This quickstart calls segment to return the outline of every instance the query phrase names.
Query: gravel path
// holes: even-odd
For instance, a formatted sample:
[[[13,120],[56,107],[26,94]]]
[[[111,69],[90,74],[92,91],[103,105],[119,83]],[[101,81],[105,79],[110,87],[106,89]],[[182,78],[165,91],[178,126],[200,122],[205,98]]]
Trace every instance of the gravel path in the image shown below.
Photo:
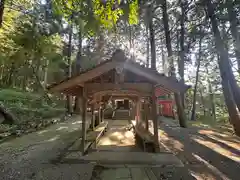
[[[75,116],[68,120],[51,126],[41,131],[35,132],[0,144],[0,180],[7,180],[54,180],[58,179],[67,180],[72,180],[76,179],[85,180],[90,180],[94,166],[94,164],[54,164],[52,160],[56,160],[67,148],[81,136],[81,117]],[[180,128],[169,119],[163,120],[159,125],[159,132],[160,142],[170,151],[176,154],[179,159],[184,163],[186,172],[184,174],[183,169],[169,168],[160,169],[158,168],[152,168],[155,175],[160,179],[209,179],[213,179],[235,180],[239,179],[240,163],[240,139],[224,131],[219,131],[215,129],[203,128],[190,128],[184,129]],[[112,136],[106,136],[99,145],[106,143],[110,140],[115,142],[114,146],[119,146],[119,150],[126,147],[121,147],[121,143],[135,146],[131,142],[125,141],[123,137],[129,135],[120,131]],[[105,135],[110,135],[111,131]],[[189,177],[181,177],[185,175]],[[169,174],[169,176],[164,175]]]
[[[239,180],[240,164],[240,138],[232,135],[232,134],[226,131],[217,129],[197,127],[181,128],[177,125],[175,121],[165,118],[161,118],[161,122],[159,125],[159,129],[160,141],[181,160],[184,164],[188,171],[195,179],[200,180],[204,179],[209,180]]]
[[[18,180],[25,179],[23,180],[34,179],[65,179],[61,176],[65,176],[69,179],[79,179],[79,176],[86,176],[85,171],[81,174],[81,170],[80,172],[79,169],[83,169],[88,170],[87,166],[84,166],[84,168],[80,168],[81,165],[68,167],[65,165],[58,166],[50,162],[55,159],[71,144],[77,139],[81,136],[81,117],[77,116],[73,116],[73,117],[66,121],[58,124],[53,125],[41,131],[35,132],[12,140],[1,144],[0,147],[0,174],[1,180],[8,180],[10,179],[14,180]],[[91,171],[93,167],[89,164],[89,171]],[[73,176],[75,177],[69,178],[69,175]],[[69,167],[71,171],[68,171]],[[63,173],[64,170],[67,173]]]

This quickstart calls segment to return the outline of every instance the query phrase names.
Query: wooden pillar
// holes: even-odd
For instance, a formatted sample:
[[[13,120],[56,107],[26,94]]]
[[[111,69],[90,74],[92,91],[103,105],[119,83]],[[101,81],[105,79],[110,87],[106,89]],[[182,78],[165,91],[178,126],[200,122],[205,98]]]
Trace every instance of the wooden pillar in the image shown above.
[[[148,132],[149,129],[149,122],[148,124],[149,116],[149,106],[147,102],[145,102],[144,106],[144,110],[145,118],[144,116],[145,120],[145,127]]]
[[[82,115],[82,154],[84,154],[85,145],[86,137],[86,117],[87,105],[87,101],[85,89],[83,87],[82,96],[81,94],[82,102],[82,113],[81,111]]]
[[[131,113],[132,115],[131,110],[130,98],[128,102],[128,106],[130,121],[131,119]]]
[[[131,110],[132,115],[132,119],[135,120],[137,119],[135,119],[136,117],[136,101],[134,99],[132,102],[132,112]]]
[[[138,98],[136,104],[136,124],[139,125],[140,121],[140,98]]]
[[[105,121],[104,120],[104,115],[105,105],[105,101],[104,103],[101,107],[101,122]]]
[[[160,110],[158,100],[158,98],[156,98],[156,105],[157,113],[158,117],[160,114]]]
[[[91,106],[91,114],[92,112],[91,116],[91,120],[92,130],[96,129],[95,128],[95,115],[94,110],[95,112],[95,108],[94,104],[95,106],[94,102]]]
[[[142,127],[143,123],[142,110],[142,102],[140,98],[139,103],[139,123]]]
[[[102,121],[102,116],[101,107],[101,103],[99,104],[98,117],[98,123],[99,125]]]
[[[156,102],[157,99],[155,95],[155,88],[153,85],[152,92],[152,109],[151,107],[152,111],[152,118],[153,122],[154,134],[155,148],[155,152],[159,152],[159,145],[158,130],[158,119]]]

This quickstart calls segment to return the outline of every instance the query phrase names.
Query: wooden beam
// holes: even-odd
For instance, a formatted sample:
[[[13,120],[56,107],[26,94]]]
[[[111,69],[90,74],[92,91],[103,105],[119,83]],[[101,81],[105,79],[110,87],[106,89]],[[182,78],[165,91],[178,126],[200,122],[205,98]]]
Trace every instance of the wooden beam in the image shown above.
[[[124,83],[119,86],[115,86],[117,85],[113,83],[102,83],[104,84],[96,83],[92,83],[88,84],[85,84],[85,87],[90,95],[91,94],[101,91],[114,90],[120,90],[118,89],[125,90],[134,90],[145,93],[151,93],[151,84],[147,83]]]
[[[77,85],[77,86],[72,87],[67,89],[65,89],[62,91],[64,94],[76,96],[80,95],[81,97],[82,93],[82,87]]]
[[[161,89],[160,90],[163,95],[173,94],[171,93],[174,93],[170,90],[166,88],[161,85],[157,85],[155,86],[156,92],[155,90],[156,95],[158,90],[157,89]]]
[[[108,90],[104,91],[97,92],[94,94],[93,95],[97,97],[98,96],[102,97],[103,96],[107,94],[111,94],[114,98],[114,96],[125,98],[123,97],[147,97],[151,95],[150,93],[142,93],[137,91],[131,90]]]
[[[133,100],[137,100],[138,96],[132,96],[128,95],[130,96],[127,95],[125,96],[113,96],[112,98],[113,100],[120,99],[125,98],[123,99]]]

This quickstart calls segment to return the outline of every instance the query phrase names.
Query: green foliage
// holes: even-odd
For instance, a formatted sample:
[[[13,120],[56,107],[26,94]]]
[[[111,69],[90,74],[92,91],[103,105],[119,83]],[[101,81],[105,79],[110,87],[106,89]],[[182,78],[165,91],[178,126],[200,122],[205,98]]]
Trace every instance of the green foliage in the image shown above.
[[[24,89],[29,89],[33,90],[38,88],[43,89],[47,82],[49,75],[47,76],[48,72],[51,76],[51,71],[49,71],[48,66],[53,66],[53,64],[58,64],[63,58],[61,57],[62,45],[62,40],[59,34],[52,34],[48,35],[45,31],[52,31],[46,27],[46,24],[41,21],[41,19],[32,16],[26,15],[17,14],[10,10],[4,15],[6,16],[10,15],[9,22],[4,24],[3,29],[0,29],[0,36],[2,39],[0,42],[0,52],[1,56],[0,60],[1,66],[0,77],[2,80],[1,85],[5,87],[14,87],[12,86],[21,87]],[[21,19],[20,21],[15,20],[17,17]],[[5,25],[8,24],[10,28]],[[46,77],[45,79],[41,77]]]
[[[137,24],[138,20],[138,0],[128,1],[126,4],[120,0],[116,1],[117,0],[106,0],[108,1],[96,0],[92,1],[86,0],[77,0],[63,1],[53,0],[53,9],[55,14],[63,16],[69,22],[73,22],[77,19],[82,19],[85,23],[85,29],[89,32],[94,32],[98,31],[101,26],[108,29],[114,28],[116,24],[120,17],[124,15],[124,13],[129,16],[128,20],[130,24]]]
[[[94,3],[94,14],[97,20],[99,20],[102,25],[107,28],[112,28],[116,23],[120,16],[123,15],[123,10],[121,9],[117,9],[113,11],[112,8],[115,2],[115,0],[113,0],[107,1],[105,5],[103,5],[101,0],[96,0]]]
[[[30,121],[34,122],[39,120],[43,118],[48,118],[60,115],[64,112],[64,104],[63,102],[56,99],[51,103],[48,102],[47,99],[43,98],[41,95],[33,93],[21,91],[22,90],[12,89],[4,89],[0,90],[0,102],[2,102],[7,109],[11,112],[20,120],[20,124],[24,122]]]
[[[134,0],[129,6],[129,24],[138,24],[138,0]]]

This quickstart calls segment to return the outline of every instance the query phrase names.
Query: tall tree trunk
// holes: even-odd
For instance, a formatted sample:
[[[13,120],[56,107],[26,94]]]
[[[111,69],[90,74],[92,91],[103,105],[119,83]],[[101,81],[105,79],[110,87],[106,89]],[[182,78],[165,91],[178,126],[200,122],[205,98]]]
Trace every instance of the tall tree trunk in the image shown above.
[[[194,87],[193,102],[192,107],[191,120],[196,120],[196,101],[197,89],[199,77],[199,73],[201,62],[202,45],[202,36],[199,41],[199,48],[198,57],[197,64],[196,75],[196,79]]]
[[[173,53],[172,49],[170,33],[168,21],[167,7],[167,3],[166,0],[164,0],[162,1],[162,5],[163,21],[165,34],[166,42],[166,46],[168,53],[168,58],[170,62],[169,61],[170,69],[170,75],[174,77],[176,77],[175,72],[174,64],[173,59]],[[175,93],[174,95],[176,103],[177,108],[177,112],[180,126],[183,127],[187,127],[185,114],[182,101],[179,93]]]
[[[237,18],[237,14],[235,10],[234,9],[235,3],[231,0],[226,0],[226,1],[228,16],[230,24],[230,30],[233,38],[235,55],[237,60],[238,68],[239,73],[240,71],[240,36],[238,30],[239,23]]]
[[[22,83],[21,86],[22,90],[26,90],[27,84],[27,76],[25,75],[23,75]]]
[[[81,28],[79,28],[78,47],[78,51],[76,59],[76,73],[79,74],[80,74],[81,70],[81,66],[82,50],[82,32]],[[81,109],[81,98],[76,97],[75,100],[74,111],[75,113],[79,113],[81,112],[80,107]]]
[[[161,56],[162,60],[162,69],[164,74],[166,74],[167,73],[165,67],[165,58],[164,45],[163,47],[164,41],[162,37],[161,40],[161,54],[162,58]]]
[[[214,36],[215,43],[217,52],[219,56],[219,60],[218,62],[220,70],[221,77],[222,79],[222,83],[225,101],[227,106],[230,119],[234,127],[236,134],[240,136],[240,119],[239,115],[240,103],[239,99],[240,93],[238,95],[239,89],[239,88],[237,84],[230,65],[230,61],[228,56],[228,52],[226,50],[224,46],[224,43],[221,36],[219,31],[218,26],[216,15],[211,1],[207,0],[204,1],[206,6],[208,15],[211,21],[212,29]],[[236,108],[236,104],[237,106],[239,108]]]
[[[175,71],[173,59],[173,54],[171,42],[170,31],[168,21],[169,21],[168,19],[167,8],[167,4],[166,0],[163,0],[162,3],[163,19],[164,28],[165,36],[165,43],[167,50],[168,54],[169,74],[171,77],[172,73],[175,75]]]
[[[146,58],[146,64],[147,68],[149,68],[149,64],[150,54],[150,45],[149,41],[150,43],[149,38],[149,25],[146,25],[146,29],[147,41],[147,58],[146,56],[147,60]]]
[[[184,83],[185,83],[184,76],[184,71],[185,55],[185,48],[184,44],[185,38],[185,24],[184,26],[185,20],[185,10],[186,12],[185,4],[183,0],[180,0],[181,11],[180,22],[180,28],[181,26],[180,31],[180,55],[179,70],[179,74],[181,78],[181,82]],[[184,108],[184,93],[179,94],[181,95],[181,98],[183,105]]]
[[[153,27],[153,21],[152,16],[151,14],[151,19],[149,21],[149,30],[150,38],[149,36],[150,40],[151,54],[151,69],[156,71],[156,52],[155,37],[155,33]]]
[[[12,61],[11,65],[8,75],[8,81],[7,85],[8,87],[13,85],[13,76],[15,69],[15,63],[13,62]]]
[[[67,56],[68,66],[68,70],[67,74],[68,78],[71,78],[72,74],[71,56],[72,54],[72,40],[73,30],[72,23],[69,28],[69,32],[68,37],[69,35],[68,39],[69,37],[68,42]],[[67,96],[67,100],[66,104],[67,112],[68,114],[72,114],[72,96],[68,95]]]
[[[3,77],[5,65],[4,61],[3,61],[0,67],[0,80],[3,80]]]
[[[208,86],[209,100],[211,104],[211,116],[212,116],[214,121],[216,121],[216,110],[214,98],[214,94],[213,90],[212,83],[209,76],[207,78]],[[208,68],[206,65],[205,69],[206,67],[206,73],[209,74]],[[214,58],[211,59],[214,60]]]
[[[201,88],[199,88],[200,97],[202,106],[203,107],[202,110],[203,108],[204,118],[206,115],[206,109],[205,102],[203,94],[203,89]],[[203,85],[202,84],[202,86],[203,86]]]
[[[3,19],[4,12],[5,4],[5,0],[1,0],[0,3],[0,27],[2,27]]]
[[[28,86],[27,82],[28,84],[28,77],[29,79],[28,73],[26,74],[27,73],[23,73],[22,81],[21,86],[22,90],[26,90],[26,87]],[[25,69],[29,69],[29,65],[28,60],[25,60],[24,67]]]
[[[134,27],[129,24],[129,44],[130,48],[129,46],[130,50],[130,58],[133,59],[134,59],[135,55],[134,53],[134,49],[133,34],[133,29],[132,28]]]
[[[48,21],[52,19],[52,10],[53,12],[52,5],[52,0],[45,0],[46,4],[45,15],[46,13],[46,20]]]
[[[212,116],[214,121],[216,121],[216,111],[214,98],[214,94],[211,82],[209,77],[207,78],[209,93],[209,100],[211,103],[211,116]],[[207,69],[207,73],[208,75],[208,71]]]
[[[230,118],[230,122],[233,126],[234,130],[236,134],[236,135],[240,136],[240,113],[237,107],[235,102],[231,91],[231,87],[225,73],[224,72],[220,70],[220,74],[222,79],[221,83],[222,83],[223,92],[226,106],[227,106],[228,112]],[[221,70],[224,67],[221,67],[220,63],[219,66]],[[220,61],[220,57],[219,60]]]
[[[213,5],[212,5],[211,1],[208,1],[205,0],[205,4],[207,2],[207,7],[208,15],[211,20],[212,28],[214,34],[215,42],[218,54],[219,54],[220,61],[223,65],[223,69],[227,76],[229,83],[231,87],[233,97],[236,104],[239,110],[240,110],[240,89],[238,85],[232,70],[232,68],[230,64],[230,61],[226,47],[222,37],[221,38],[220,32],[218,28],[218,24],[216,15],[214,11]]]
[[[239,110],[240,110],[240,89],[238,85],[235,77],[233,73],[232,68],[230,64],[230,61],[228,57],[228,53],[229,52],[225,51],[227,53],[226,57],[228,58],[226,59],[227,58],[223,58],[221,59],[226,62],[222,62],[225,64],[224,70],[226,71],[228,77],[229,83],[231,87],[233,97],[236,104]]]
[[[47,86],[48,74],[48,70],[49,60],[47,59],[45,60],[44,71],[44,87],[46,90]]]
[[[97,48],[98,56],[98,63],[101,63],[102,61],[103,53],[104,41],[104,37],[102,33],[102,32],[99,33],[98,44],[98,48],[97,46],[98,50]]]
[[[39,92],[40,90],[39,86],[40,87],[43,87],[41,81],[42,83],[41,68],[41,62],[38,54],[36,53],[34,53],[33,58],[34,62],[37,62],[31,67],[33,67],[33,71],[35,74],[36,79],[34,89],[35,92]],[[37,48],[35,44],[34,48],[35,46],[35,52]]]

